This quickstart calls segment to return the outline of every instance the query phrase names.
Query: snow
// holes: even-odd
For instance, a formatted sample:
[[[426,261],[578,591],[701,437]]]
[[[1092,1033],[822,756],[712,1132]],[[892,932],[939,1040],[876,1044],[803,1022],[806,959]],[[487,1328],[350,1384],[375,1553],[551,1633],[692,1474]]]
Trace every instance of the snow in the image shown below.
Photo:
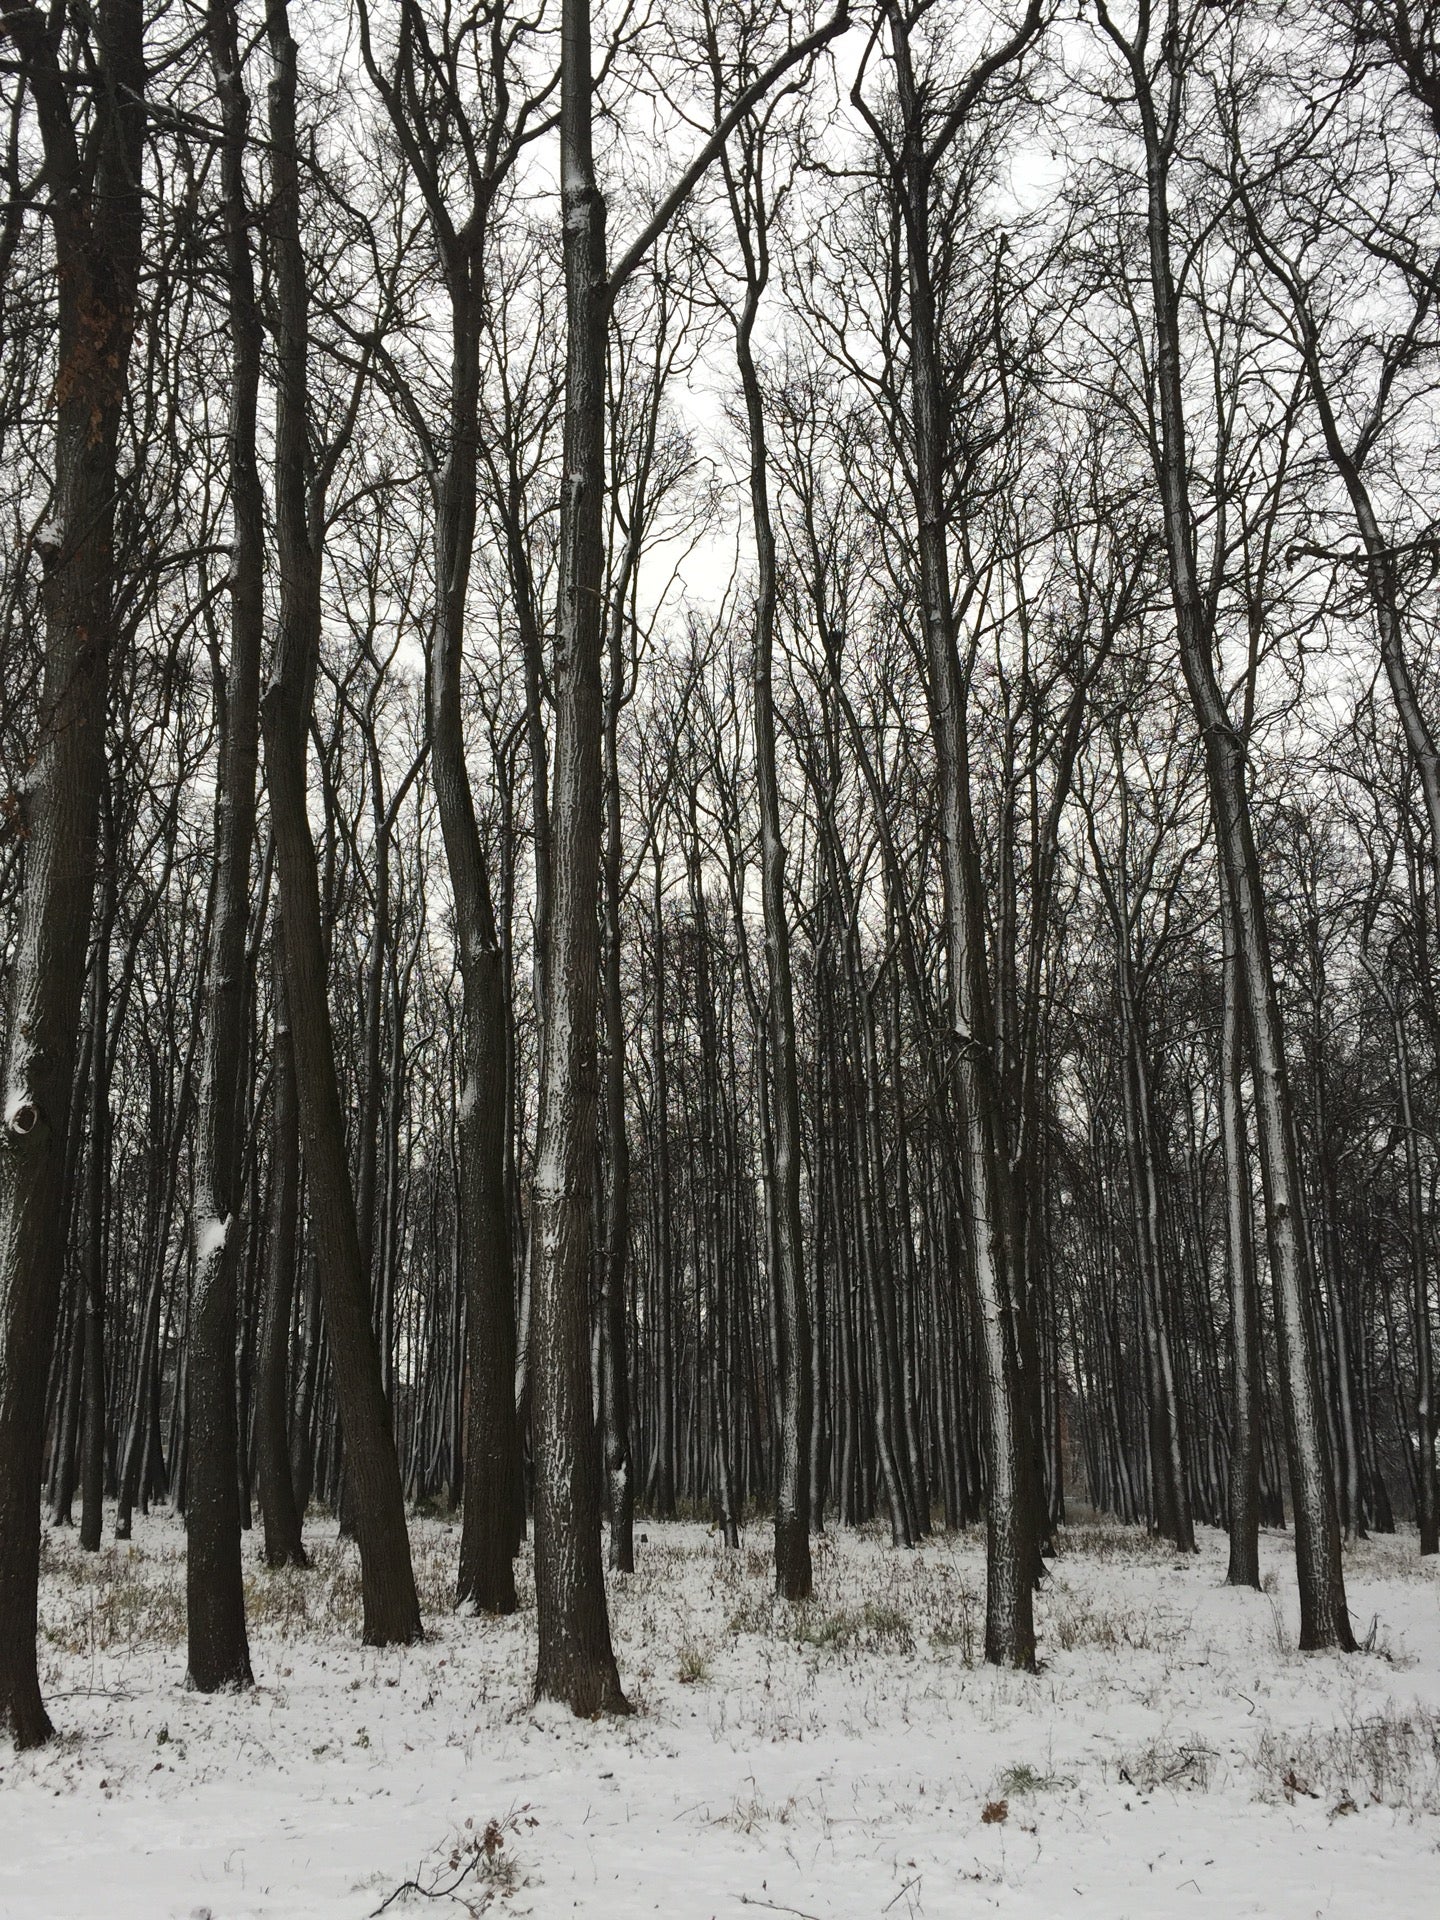
[[[223,1218],[211,1216],[196,1224],[196,1256],[197,1266],[203,1266],[223,1250],[230,1222],[230,1215]]]
[[[1039,1608],[1043,1668],[1030,1677],[974,1665],[983,1628],[983,1553],[976,1535],[939,1536],[914,1553],[894,1553],[877,1533],[836,1531],[816,1545],[817,1599],[797,1613],[770,1600],[769,1533],[756,1527],[733,1554],[698,1525],[641,1523],[637,1574],[612,1589],[616,1646],[635,1717],[589,1724],[529,1700],[535,1625],[528,1563],[520,1615],[500,1623],[448,1612],[459,1528],[417,1517],[411,1534],[431,1639],[408,1652],[359,1647],[357,1560],[328,1524],[312,1524],[313,1572],[265,1572],[255,1534],[245,1544],[257,1689],[208,1699],[184,1690],[183,1530],[168,1515],[136,1520],[136,1541],[83,1557],[69,1533],[45,1535],[41,1673],[61,1739],[35,1755],[0,1750],[0,1914],[19,1917],[338,1916],[361,1920],[413,1877],[427,1891],[458,1884],[451,1900],[399,1897],[387,1913],[681,1916],[1053,1916],[1434,1915],[1440,1864],[1440,1568],[1419,1563],[1413,1533],[1360,1544],[1347,1560],[1352,1609],[1371,1653],[1299,1656],[1289,1541],[1265,1537],[1266,1594],[1224,1588],[1224,1537],[1210,1533],[1189,1562],[1109,1525],[1071,1529]]]

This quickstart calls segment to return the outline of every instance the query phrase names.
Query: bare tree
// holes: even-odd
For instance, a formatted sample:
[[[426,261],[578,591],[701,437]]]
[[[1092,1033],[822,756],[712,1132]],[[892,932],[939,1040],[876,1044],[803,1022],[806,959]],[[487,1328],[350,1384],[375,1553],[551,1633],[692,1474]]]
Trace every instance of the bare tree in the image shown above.
[[[1097,0],[1099,26],[1117,50],[1131,86],[1143,144],[1149,269],[1157,347],[1155,373],[1160,431],[1156,451],[1181,665],[1206,751],[1212,809],[1241,960],[1256,1073],[1259,1145],[1265,1179],[1267,1231],[1276,1305],[1301,1604],[1301,1646],[1355,1646],[1346,1605],[1337,1507],[1314,1325],[1314,1277],[1306,1238],[1288,1058],[1276,989],[1267,906],[1256,849],[1246,778],[1244,743],[1231,720],[1217,679],[1214,634],[1197,568],[1187,446],[1178,294],[1171,242],[1170,177],[1182,128],[1188,63],[1194,56],[1200,23],[1172,0],[1158,23],[1144,3],[1128,33]]]
[[[58,373],[56,382],[53,508],[38,543],[44,570],[45,662],[39,721],[25,793],[26,847],[17,962],[12,981],[0,1167],[0,1717],[23,1747],[44,1741],[52,1731],[39,1692],[35,1653],[43,1403],[60,1289],[62,1172],[83,986],[103,760],[103,735],[117,591],[113,562],[117,483],[116,448],[132,336],[142,245],[142,158],[146,119],[143,9],[137,0],[110,0],[48,18],[19,0],[5,0],[0,22],[18,50],[40,119],[46,196],[58,272]],[[95,62],[98,84],[89,98],[93,130],[78,124],[62,67],[75,53],[74,37]]]
[[[266,19],[273,70],[269,99],[277,381],[275,483],[280,599],[273,677],[260,705],[283,924],[287,990],[313,1241],[321,1283],[362,1566],[363,1636],[367,1645],[408,1644],[421,1637],[421,1622],[411,1563],[400,1474],[372,1321],[344,1135],[328,996],[316,855],[307,811],[306,754],[320,637],[322,545],[327,485],[353,430],[362,379],[321,458],[312,457],[309,388],[309,293],[301,233],[297,47],[290,30],[287,0],[267,0]]]

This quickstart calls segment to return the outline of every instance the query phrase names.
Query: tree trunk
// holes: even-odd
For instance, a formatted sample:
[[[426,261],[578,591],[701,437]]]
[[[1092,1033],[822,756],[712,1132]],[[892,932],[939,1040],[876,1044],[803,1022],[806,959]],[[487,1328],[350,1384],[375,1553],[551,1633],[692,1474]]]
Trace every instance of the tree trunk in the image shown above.
[[[748,429],[750,500],[756,551],[755,638],[752,677],[756,775],[760,822],[760,862],[768,988],[766,1006],[774,1268],[771,1278],[776,1328],[778,1448],[775,1512],[775,1586],[779,1597],[796,1602],[810,1597],[813,1587],[810,1547],[810,1431],[812,1422],[811,1319],[804,1267],[800,1198],[800,1130],[793,991],[785,887],[786,852],[781,825],[773,694],[773,658],[778,589],[776,546],[771,517],[763,398],[752,349],[753,331],[768,270],[768,249],[763,227],[758,239],[743,230],[737,197],[731,197],[747,269],[747,299],[737,324],[737,354]]]
[[[655,1243],[656,1334],[657,1367],[656,1468],[653,1499],[657,1519],[675,1518],[675,1397],[668,1070],[665,1024],[666,941],[664,921],[661,847],[657,825],[653,856],[653,918],[654,958],[652,1055],[654,1076],[654,1182],[657,1192]]]
[[[198,1121],[199,1161],[194,1210],[196,1249],[189,1332],[189,1454],[186,1503],[188,1659],[189,1682],[201,1692],[252,1684],[241,1563],[236,1404],[236,1305],[238,1265],[245,1240],[243,1165],[247,945],[258,760],[258,714],[264,611],[264,508],[255,446],[262,341],[244,180],[250,106],[243,81],[235,0],[211,0],[208,22],[211,60],[223,129],[221,171],[224,194],[231,363],[229,450],[232,513],[230,654],[224,694],[215,810],[214,897],[208,960],[207,1012]]]
[[[609,1566],[618,1572],[634,1571],[633,1519],[634,1479],[631,1457],[626,1284],[630,1234],[630,1158],[625,1099],[625,1036],[621,962],[622,823],[618,740],[619,720],[624,698],[623,591],[613,596],[609,638],[609,674],[604,719],[606,818],[603,887],[604,905],[605,1121],[608,1173],[605,1195],[601,1275],[604,1334],[602,1345],[602,1436],[610,1518]],[[638,532],[639,505],[634,516]]]
[[[295,116],[297,65],[286,0],[267,0],[266,15],[274,72],[269,90],[277,357],[276,508],[280,586],[275,668],[261,711],[284,931],[286,976],[313,1245],[317,1259],[362,1565],[363,1640],[368,1645],[409,1644],[423,1632],[410,1557],[398,1460],[381,1376],[346,1150],[328,997],[317,866],[307,807],[306,750],[321,627],[321,565],[316,530],[323,522],[323,491],[309,451],[308,293],[299,224],[299,156]]]
[[[1015,1234],[999,1092],[977,836],[971,808],[966,689],[959,662],[946,531],[946,414],[930,257],[931,167],[921,149],[920,115],[906,29],[892,13],[891,26],[906,144],[901,185],[909,300],[914,490],[931,723],[937,761],[951,1002],[951,1034],[962,1113],[970,1280],[976,1301],[981,1385],[986,1413],[988,1479],[986,1660],[1028,1669],[1035,1661],[1032,1589],[1038,1555],[1027,1416],[1016,1334],[1018,1272],[1014,1269]]]
[[[116,909],[115,851],[108,835],[92,959],[91,1021],[92,1025],[88,1147],[84,1217],[83,1407],[80,1434],[80,1483],[82,1504],[79,1543],[83,1551],[98,1551],[102,1536],[106,1426],[105,1318],[106,1314],[106,1225],[109,1182],[109,992],[110,948]]]
[[[599,1461],[593,1435],[589,1343],[590,1187],[595,1137],[601,764],[600,612],[604,470],[606,282],[605,207],[594,174],[589,0],[564,0],[562,15],[561,186],[567,316],[564,442],[554,683],[556,712],[549,919],[538,1135],[532,1199],[532,1381],[535,1457],[535,1566],[539,1625],[538,1696],[567,1702],[577,1714],[627,1710],[611,1645],[601,1552]]]
[[[436,489],[436,615],[430,635],[427,695],[433,774],[454,900],[462,980],[463,1077],[459,1122],[459,1251],[465,1300],[467,1385],[463,1519],[457,1599],[493,1613],[512,1613],[516,1605],[512,1560],[516,1542],[514,1491],[519,1469],[515,1398],[516,1346],[510,1212],[504,1177],[508,1119],[504,964],[465,759],[461,703],[461,668],[466,600],[474,543],[479,360],[478,291],[470,283],[477,264],[458,256],[447,263],[452,309],[452,379],[448,450]]]
[[[1437,1490],[1433,1347],[1428,1296],[1429,1273],[1418,1139],[1411,1096],[1408,1041],[1398,1007],[1394,1019],[1401,1124],[1404,1140],[1412,1289],[1412,1321],[1416,1376],[1416,1503],[1421,1555],[1440,1553],[1440,1495]]]
[[[57,263],[59,323],[53,506],[42,544],[45,653],[38,736],[24,795],[25,869],[13,965],[0,1158],[0,1719],[23,1748],[43,1742],[53,1730],[40,1696],[35,1654],[44,1402],[63,1267],[62,1172],[82,1001],[103,767],[107,685],[115,622],[114,534],[117,438],[133,332],[143,215],[141,180],[145,122],[144,12],[138,0],[98,0],[91,13],[99,83],[93,94],[94,124],[82,159],[55,47],[42,11],[4,0],[3,16],[37,104]]]
[[[1226,1205],[1226,1242],[1231,1318],[1232,1372],[1232,1412],[1228,1509],[1229,1539],[1228,1584],[1259,1588],[1260,1350],[1260,1304],[1254,1264],[1252,1201],[1243,1099],[1244,1041],[1243,985],[1228,884],[1221,874],[1224,955],[1221,1063],[1221,1119]]]
[[[1197,569],[1185,428],[1178,298],[1173,278],[1168,193],[1170,150],[1179,116],[1172,110],[1162,135],[1143,45],[1125,41],[1098,0],[1100,24],[1119,49],[1130,70],[1146,151],[1149,264],[1158,347],[1156,369],[1161,430],[1157,475],[1162,499],[1171,585],[1182,668],[1204,745],[1213,816],[1232,904],[1254,1056],[1258,1130],[1276,1317],[1278,1355],[1294,1510],[1302,1650],[1356,1646],[1346,1604],[1333,1467],[1325,1426],[1315,1315],[1314,1281],[1304,1229],[1293,1101],[1270,944],[1268,913],[1251,821],[1243,741],[1230,720],[1217,678],[1213,643]],[[1165,42],[1172,89],[1182,85],[1172,42]]]
[[[291,1461],[289,1364],[291,1324],[299,1229],[299,1121],[288,1004],[284,972],[283,932],[276,928],[274,962],[274,1070],[272,1090],[272,1159],[268,1258],[258,1371],[256,1412],[258,1489],[263,1518],[266,1564],[272,1567],[308,1564],[303,1542],[303,1514],[298,1502]]]

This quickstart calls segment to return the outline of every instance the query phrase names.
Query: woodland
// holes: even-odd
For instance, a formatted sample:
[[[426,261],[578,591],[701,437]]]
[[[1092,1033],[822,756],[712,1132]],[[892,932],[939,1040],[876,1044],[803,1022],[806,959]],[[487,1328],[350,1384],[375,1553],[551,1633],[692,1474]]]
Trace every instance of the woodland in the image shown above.
[[[264,1592],[311,1593],[334,1554],[357,1571],[345,1633],[376,1656],[451,1636],[511,1651],[534,1711],[646,1718],[611,1622],[704,1541],[711,1582],[758,1580],[768,1620],[813,1648],[827,1574],[893,1582],[904,1554],[974,1553],[966,1664],[1043,1677],[1069,1650],[1054,1583],[1085,1543],[1205,1587],[1284,1593],[1294,1653],[1362,1664],[1380,1642],[1346,1587],[1382,1566],[1430,1620],[1440,1559],[1434,1359],[1440,1243],[1440,387],[1440,6],[1425,0],[421,0],[0,0],[0,1722],[19,1757],[68,1736],[55,1580],[151,1555],[174,1601],[170,1685],[230,1700],[274,1678]],[[845,1616],[871,1651],[887,1638],[873,1595]]]

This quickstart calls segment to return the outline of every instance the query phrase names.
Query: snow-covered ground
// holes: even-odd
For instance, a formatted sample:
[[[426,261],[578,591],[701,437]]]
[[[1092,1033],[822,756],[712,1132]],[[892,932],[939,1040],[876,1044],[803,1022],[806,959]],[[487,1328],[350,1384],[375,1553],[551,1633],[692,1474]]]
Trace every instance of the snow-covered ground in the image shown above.
[[[1352,1612],[1373,1650],[1353,1657],[1298,1655],[1289,1541],[1266,1538],[1266,1594],[1227,1591],[1221,1535],[1188,1563],[1117,1527],[1072,1527],[1039,1608],[1043,1666],[1035,1677],[991,1671],[981,1662],[983,1557],[977,1536],[941,1536],[913,1554],[840,1530],[817,1544],[815,1602],[797,1611],[772,1604],[766,1531],[730,1554],[699,1525],[642,1526],[638,1574],[613,1586],[612,1622],[635,1717],[590,1724],[530,1702],[535,1623],[528,1568],[520,1616],[498,1625],[447,1610],[459,1531],[419,1518],[412,1533],[430,1640],[405,1653],[360,1649],[355,1554],[316,1524],[312,1573],[269,1575],[247,1537],[256,1690],[207,1700],[184,1690],[182,1530],[153,1516],[130,1544],[82,1557],[70,1535],[46,1535],[41,1672],[61,1738],[36,1756],[0,1751],[0,1913],[25,1919],[371,1915],[409,1879],[451,1900],[401,1894],[386,1912],[620,1916],[962,1916],[1432,1916],[1440,1912],[1440,1568],[1419,1564],[1413,1534],[1362,1544],[1347,1563]]]

